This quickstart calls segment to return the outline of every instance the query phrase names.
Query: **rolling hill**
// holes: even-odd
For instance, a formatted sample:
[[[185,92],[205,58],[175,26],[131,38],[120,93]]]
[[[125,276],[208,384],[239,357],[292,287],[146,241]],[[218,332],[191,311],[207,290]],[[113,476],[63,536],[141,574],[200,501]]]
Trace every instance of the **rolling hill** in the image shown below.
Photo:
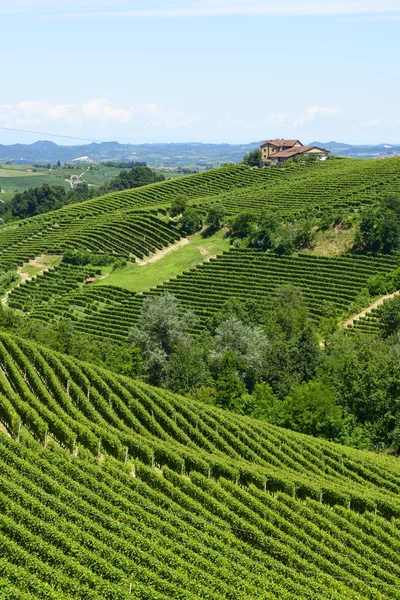
[[[168,599],[319,599],[351,600],[400,598],[400,463],[396,457],[354,449],[284,429],[157,388],[0,331],[0,599]],[[345,255],[327,258],[303,251],[287,257],[244,248],[225,251],[220,236],[218,256],[189,268],[157,286],[134,292],[118,284],[118,270],[111,286],[95,265],[72,265],[60,261],[65,250],[81,250],[127,259],[129,267],[174,245],[182,236],[175,220],[169,218],[168,209],[175,198],[183,198],[204,214],[213,203],[222,203],[228,217],[247,210],[259,215],[266,209],[274,209],[285,218],[340,211],[351,212],[400,190],[400,158],[382,161],[335,160],[317,164],[294,164],[281,169],[254,169],[238,165],[100,197],[33,218],[0,227],[0,269],[25,268],[31,279],[14,287],[2,301],[31,319],[33,329],[41,321],[69,320],[77,331],[123,345],[145,298],[169,291],[198,316],[198,332],[229,298],[270,300],[280,284],[293,284],[303,292],[312,321],[331,314],[347,314],[372,276],[387,275],[398,269],[399,256]],[[27,260],[52,254],[47,272]],[[93,285],[84,285],[87,275],[99,274]]]
[[[266,423],[232,414],[125,378],[8,335],[0,334],[0,411],[3,430],[0,434],[0,515],[0,596],[6,598],[276,598],[384,599],[400,597],[399,518],[400,465],[395,458],[358,451],[270,426]]]
[[[363,205],[373,203],[391,193],[395,194],[400,192],[400,159],[376,161],[339,160],[307,165],[291,165],[285,168],[256,169],[240,165],[230,165],[204,173],[184,177],[178,180],[158,183],[132,190],[116,192],[9,225],[0,226],[0,265],[15,266],[43,253],[59,253],[70,248],[87,248],[93,251],[105,251],[124,256],[143,256],[177,238],[173,233],[156,241],[153,234],[158,230],[163,231],[165,224],[162,217],[174,198],[183,197],[193,206],[206,213],[209,207],[216,202],[222,203],[228,216],[247,210],[260,214],[266,209],[274,210],[286,217],[303,216],[338,209],[351,211]],[[144,226],[149,232],[149,240],[140,221],[150,218],[154,219],[154,224]],[[173,225],[169,222],[168,227],[173,231]]]

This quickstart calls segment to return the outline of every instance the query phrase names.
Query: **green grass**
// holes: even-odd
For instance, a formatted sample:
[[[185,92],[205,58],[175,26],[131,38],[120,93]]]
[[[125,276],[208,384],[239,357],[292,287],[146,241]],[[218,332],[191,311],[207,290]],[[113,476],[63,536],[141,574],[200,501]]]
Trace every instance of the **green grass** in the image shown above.
[[[104,278],[95,282],[95,285],[117,286],[131,291],[142,292],[160,284],[184,271],[192,268],[213,256],[221,254],[229,249],[229,240],[224,238],[224,232],[221,231],[207,238],[203,238],[200,233],[189,237],[190,243],[171,252],[156,262],[143,265],[129,263],[124,267],[111,272],[108,269],[104,270]]]

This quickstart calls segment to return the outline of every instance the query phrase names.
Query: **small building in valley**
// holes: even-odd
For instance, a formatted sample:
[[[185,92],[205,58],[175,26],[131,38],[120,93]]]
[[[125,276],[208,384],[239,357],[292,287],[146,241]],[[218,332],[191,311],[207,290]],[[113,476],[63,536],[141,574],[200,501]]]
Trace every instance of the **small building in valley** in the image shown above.
[[[273,140],[266,140],[261,144],[262,160],[263,165],[273,164],[271,163],[279,164],[283,163],[297,155],[301,155],[308,156],[312,155],[321,160],[325,160],[329,155],[329,151],[315,146],[304,146],[299,140],[295,139],[288,140],[282,139],[275,139]]]

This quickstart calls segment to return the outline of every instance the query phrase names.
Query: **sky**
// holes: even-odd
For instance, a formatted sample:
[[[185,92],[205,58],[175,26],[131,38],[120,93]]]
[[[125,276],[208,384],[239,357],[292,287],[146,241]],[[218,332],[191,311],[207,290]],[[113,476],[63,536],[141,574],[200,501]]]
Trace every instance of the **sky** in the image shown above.
[[[103,141],[115,140],[124,143],[187,142],[244,143],[277,137],[299,138],[303,143],[337,141],[353,144],[400,143],[400,0],[113,0],[11,0],[0,0],[1,31],[0,144],[31,143],[40,139],[51,139],[60,144],[76,144],[80,141],[1,129],[12,128]]]

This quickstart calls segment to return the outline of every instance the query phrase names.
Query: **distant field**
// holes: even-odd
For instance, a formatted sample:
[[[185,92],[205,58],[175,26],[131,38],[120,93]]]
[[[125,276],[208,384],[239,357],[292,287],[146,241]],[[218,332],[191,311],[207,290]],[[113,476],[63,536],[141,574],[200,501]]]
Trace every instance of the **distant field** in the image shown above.
[[[112,179],[117,176],[122,169],[100,165],[77,164],[70,168],[65,166],[48,168],[44,167],[36,167],[32,165],[10,165],[0,164],[0,187],[5,193],[0,195],[0,200],[5,201],[10,199],[15,193],[24,191],[33,187],[38,187],[46,183],[52,185],[61,185],[67,190],[71,190],[71,176],[77,176],[81,182],[85,182],[89,185],[98,187],[107,183]],[[174,178],[182,176],[180,173],[163,173],[166,178]],[[33,169],[37,172],[26,172]]]

